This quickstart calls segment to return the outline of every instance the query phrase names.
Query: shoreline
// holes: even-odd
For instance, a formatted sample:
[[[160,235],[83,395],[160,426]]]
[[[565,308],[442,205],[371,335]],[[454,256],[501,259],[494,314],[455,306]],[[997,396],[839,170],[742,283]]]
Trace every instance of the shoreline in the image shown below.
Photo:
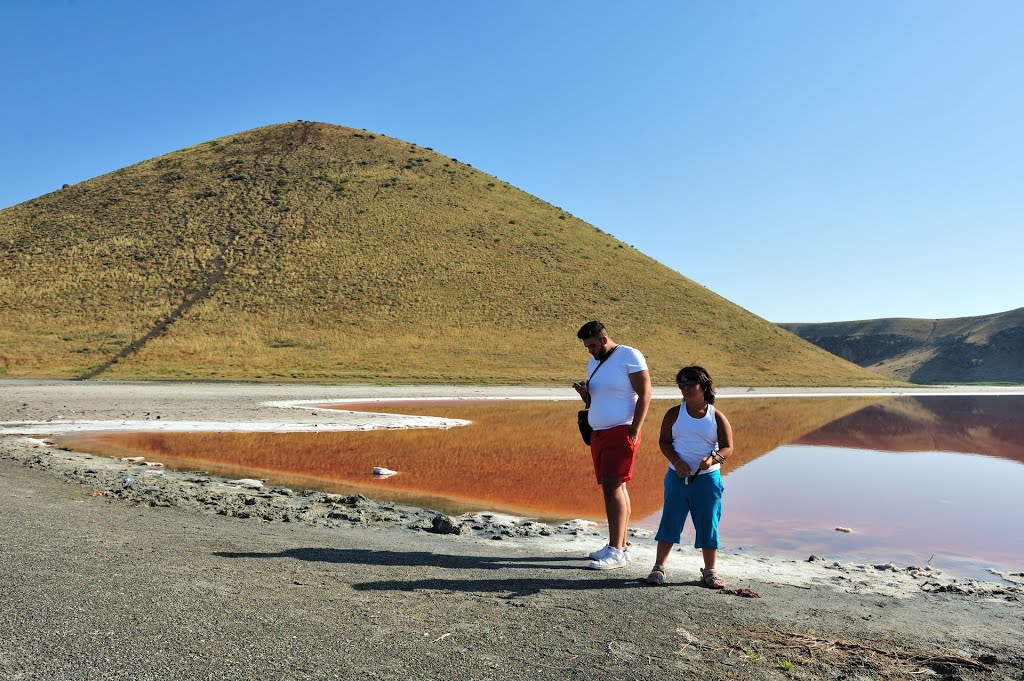
[[[582,556],[594,548],[587,543],[601,540],[600,524],[577,518],[556,525],[501,512],[479,511],[452,517],[428,508],[368,498],[361,494],[339,494],[266,485],[260,480],[234,481],[205,473],[170,470],[57,447],[48,437],[74,433],[125,431],[185,432],[318,432],[459,427],[471,423],[466,420],[328,408],[324,405],[443,400],[574,400],[560,388],[525,386],[333,386],[282,384],[187,383],[16,381],[21,386],[52,401],[54,388],[60,388],[61,408],[51,415],[54,403],[33,407],[26,396],[15,400],[20,411],[43,409],[48,418],[9,421],[10,405],[0,405],[0,455],[76,483],[132,505],[175,506],[194,511],[273,522],[295,522],[337,527],[344,524],[399,525],[414,531],[433,531],[432,523],[439,522],[449,531],[483,541],[529,541],[548,551],[577,550]],[[737,568],[723,570],[726,577],[752,574],[755,579],[769,575],[797,586],[822,577],[811,565],[847,574],[904,575],[897,588],[892,581],[880,593],[904,598],[918,590],[953,589],[963,594],[1024,596],[1024,573],[990,569],[992,580],[951,575],[931,566],[897,566],[885,559],[866,563],[846,562],[809,556],[806,560],[748,551],[741,548],[722,552]],[[720,398],[830,397],[892,395],[1024,395],[1024,388],[993,387],[980,393],[974,387],[952,386],[941,389],[927,388],[922,391],[819,388],[722,388]],[[629,531],[632,553],[645,563],[653,560],[652,531],[632,526]],[[88,412],[78,400],[96,405],[97,394],[110,398],[112,393],[128,393],[95,411],[96,416],[117,413],[118,419],[68,420],[65,415]],[[318,393],[293,399],[258,399],[248,404],[236,404],[242,393]],[[229,409],[195,405],[189,399],[197,388],[207,402],[235,401]],[[225,410],[232,416],[231,420],[177,420],[173,417],[218,414]],[[654,399],[677,399],[674,389],[661,389]],[[153,407],[138,392],[158,393]],[[700,553],[685,545],[675,549],[681,555]],[[296,416],[290,420],[274,419],[283,409]],[[325,423],[324,412],[331,413],[331,421]],[[174,404],[164,404],[173,394]],[[141,412],[146,418],[130,418]]]
[[[601,523],[575,518],[553,525],[530,518],[496,511],[479,511],[450,516],[432,509],[369,498],[361,494],[342,494],[269,485],[254,478],[230,479],[198,471],[173,470],[62,448],[46,438],[21,437],[0,439],[0,457],[81,486],[83,496],[98,496],[130,506],[180,509],[190,513],[211,514],[258,523],[286,523],[330,528],[361,527],[398,528],[413,532],[456,536],[479,543],[502,542],[503,547],[554,553],[579,560],[581,570],[586,565],[585,554],[599,546],[606,536]],[[729,583],[759,581],[800,588],[823,587],[844,592],[907,599],[922,593],[945,592],[983,600],[1024,601],[1024,573],[994,570],[992,581],[957,576],[927,565],[897,565],[886,560],[863,563],[841,561],[812,555],[805,559],[792,559],[737,550],[722,550],[719,571]],[[652,565],[655,549],[652,530],[630,527],[628,537],[634,565]],[[698,572],[701,552],[685,544],[674,549],[670,570]]]

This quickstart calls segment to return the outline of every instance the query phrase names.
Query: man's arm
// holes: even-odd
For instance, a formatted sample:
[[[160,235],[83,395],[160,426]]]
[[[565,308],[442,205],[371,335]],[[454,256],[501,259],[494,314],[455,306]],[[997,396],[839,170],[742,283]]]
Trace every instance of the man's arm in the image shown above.
[[[650,375],[648,370],[628,374],[633,389],[638,396],[634,412],[632,423],[629,429],[630,438],[635,440],[642,427],[648,411],[651,398],[651,384]]]
[[[586,381],[577,381],[572,384],[572,386],[577,392],[585,404],[586,408],[590,408],[591,400],[588,385]]]

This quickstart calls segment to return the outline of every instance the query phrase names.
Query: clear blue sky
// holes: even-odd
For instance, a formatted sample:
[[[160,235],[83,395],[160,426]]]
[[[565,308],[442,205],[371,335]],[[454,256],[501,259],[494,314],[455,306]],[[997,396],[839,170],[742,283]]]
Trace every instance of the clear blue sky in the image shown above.
[[[50,0],[0,0],[0,143],[0,208],[194,143],[272,123],[305,119],[363,128],[427,146],[470,163],[592,223],[723,296],[771,321],[828,321],[896,316],[938,318],[985,314],[1024,306],[1024,3],[1017,1],[870,0],[607,2],[597,0],[345,2]]]

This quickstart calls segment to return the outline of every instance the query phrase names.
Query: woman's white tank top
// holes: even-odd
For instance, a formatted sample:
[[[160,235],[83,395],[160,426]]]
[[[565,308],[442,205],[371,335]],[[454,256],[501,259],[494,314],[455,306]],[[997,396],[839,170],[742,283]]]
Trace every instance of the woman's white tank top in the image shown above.
[[[678,417],[672,427],[673,445],[674,450],[692,471],[696,471],[701,461],[714,451],[718,450],[718,429],[714,406],[709,404],[705,415],[700,418],[695,418],[689,415],[685,403],[680,406]],[[708,470],[700,473],[705,473],[720,469],[720,464],[714,463]],[[674,466],[670,463],[670,467],[674,470]]]

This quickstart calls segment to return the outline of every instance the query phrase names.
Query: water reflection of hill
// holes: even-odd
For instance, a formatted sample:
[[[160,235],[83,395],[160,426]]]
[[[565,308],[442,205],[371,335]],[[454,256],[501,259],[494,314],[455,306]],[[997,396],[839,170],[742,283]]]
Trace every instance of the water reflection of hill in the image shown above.
[[[497,402],[423,402],[375,405],[351,405],[353,409],[453,417],[473,420],[473,425],[444,431],[423,429],[308,434],[224,433],[117,433],[74,438],[68,443],[76,448],[111,455],[141,454],[177,468],[200,469],[227,476],[263,477],[282,484],[346,491],[362,491],[369,496],[430,504],[451,511],[493,509],[551,518],[604,518],[603,503],[592,472],[589,451],[575,430],[576,402],[505,401]],[[722,399],[719,405],[732,421],[739,447],[725,470],[726,474],[765,453],[877,401],[873,398]],[[662,481],[666,465],[657,444],[660,422],[673,401],[654,401],[630,490],[634,517],[641,518],[661,509]],[[375,482],[369,474],[375,465],[400,470],[399,476]]]
[[[1024,463],[1024,398],[1013,396],[938,396],[934,397],[902,397],[868,407],[832,422],[800,438],[798,444],[856,448],[898,452],[947,451],[999,457]]]

